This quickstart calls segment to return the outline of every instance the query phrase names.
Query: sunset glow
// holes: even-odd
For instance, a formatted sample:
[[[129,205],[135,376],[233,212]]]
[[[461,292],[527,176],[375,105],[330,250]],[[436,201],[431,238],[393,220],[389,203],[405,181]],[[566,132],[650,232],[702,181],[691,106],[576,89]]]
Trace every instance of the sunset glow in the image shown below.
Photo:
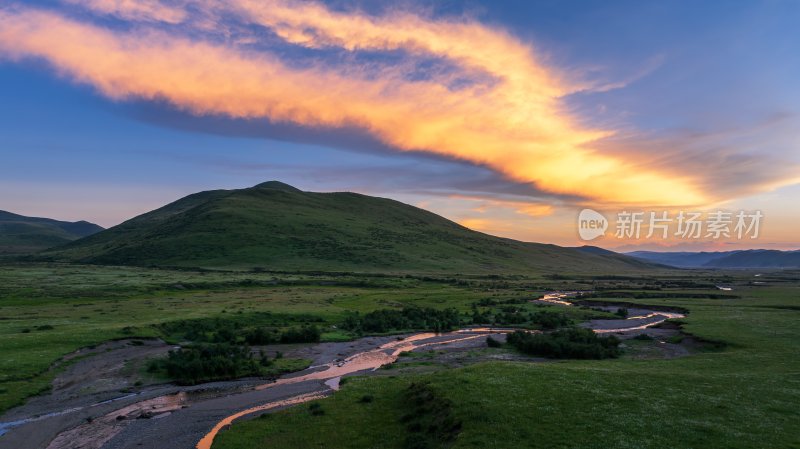
[[[434,14],[424,8],[389,8],[375,13],[352,7],[334,8],[322,2],[286,0],[217,2],[205,0],[148,1],[66,0],[48,8],[13,2],[0,8],[0,59],[12,64],[44,62],[58,77],[91,89],[116,103],[143,102],[192,116],[324,130],[365,133],[398,154],[433,155],[453,162],[487,169],[506,183],[522,185],[551,199],[500,196],[475,192],[484,199],[483,209],[512,209],[526,217],[552,216],[557,208],[572,204],[591,204],[597,207],[707,207],[797,183],[796,158],[769,151],[757,162],[749,146],[713,146],[689,152],[685,143],[650,138],[620,120],[601,122],[572,104],[570,99],[624,89],[631,82],[596,78],[591,69],[559,64],[552,50],[521,38],[497,23],[486,23],[473,14]],[[768,176],[761,165],[783,159],[783,163]],[[461,223],[485,223],[488,217],[473,217]],[[711,153],[718,153],[723,158],[708,162]]]

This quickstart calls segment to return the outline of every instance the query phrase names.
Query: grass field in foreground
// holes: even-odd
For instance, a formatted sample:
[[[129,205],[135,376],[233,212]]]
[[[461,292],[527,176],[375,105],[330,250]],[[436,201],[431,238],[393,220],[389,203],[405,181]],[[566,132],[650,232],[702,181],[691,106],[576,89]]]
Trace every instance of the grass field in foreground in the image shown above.
[[[670,447],[781,448],[800,447],[800,360],[797,353],[800,346],[800,286],[783,284],[772,287],[744,287],[735,289],[742,299],[655,299],[638,302],[669,303],[689,308],[685,329],[703,338],[726,341],[729,347],[722,351],[697,353],[684,358],[665,360],[572,361],[537,364],[494,362],[429,374],[352,378],[332,397],[319,401],[323,414],[312,415],[306,406],[295,407],[264,418],[238,423],[219,435],[213,449],[354,448],[404,448],[405,429],[400,420],[409,410],[400,398],[411,382],[428,381],[435,390],[452,402],[454,413],[462,423],[462,431],[450,447],[457,448],[657,448]],[[368,394],[375,399],[367,404],[359,399]]]

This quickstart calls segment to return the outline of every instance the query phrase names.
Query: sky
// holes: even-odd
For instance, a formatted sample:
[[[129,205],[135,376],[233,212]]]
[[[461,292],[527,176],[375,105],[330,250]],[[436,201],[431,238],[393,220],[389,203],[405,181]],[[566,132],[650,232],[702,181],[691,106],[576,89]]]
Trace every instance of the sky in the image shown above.
[[[248,187],[267,180],[279,180],[308,191],[351,191],[392,198],[433,211],[476,230],[511,238],[570,246],[590,244],[618,250],[658,250],[799,249],[800,168],[800,1],[748,1],[447,1],[153,0],[11,0],[0,4],[0,209],[26,215],[95,222],[108,227],[197,191]],[[581,238],[579,215],[584,208],[598,212],[607,220],[605,234],[589,241]],[[699,236],[681,234],[682,218],[697,211],[704,227]],[[669,230],[646,237],[655,217],[667,217]],[[642,231],[638,238],[624,219],[641,211]]]

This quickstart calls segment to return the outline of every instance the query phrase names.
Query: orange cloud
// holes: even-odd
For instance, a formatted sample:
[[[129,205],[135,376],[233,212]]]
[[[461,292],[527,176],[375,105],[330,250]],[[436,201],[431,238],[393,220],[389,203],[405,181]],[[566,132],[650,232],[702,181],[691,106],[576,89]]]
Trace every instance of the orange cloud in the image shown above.
[[[533,217],[544,216],[552,214],[554,210],[553,206],[545,204],[528,204],[517,207],[517,213],[528,215]]]
[[[500,200],[488,198],[459,195],[451,195],[450,198],[479,202],[479,204],[471,210],[481,213],[485,213],[494,208],[513,209],[516,213],[533,217],[537,217],[551,215],[555,210],[553,205],[528,201]]]
[[[98,12],[104,14],[116,16],[126,20],[149,21],[158,21],[175,24],[182,22],[187,16],[186,10],[179,6],[170,6],[163,3],[159,0],[62,0],[68,3]]]
[[[696,180],[689,176],[677,176],[662,169],[648,169],[630,158],[605,154],[591,148],[593,141],[613,134],[612,130],[587,129],[563,109],[563,97],[580,89],[542,61],[531,48],[503,31],[469,20],[436,20],[403,12],[374,17],[356,11],[335,12],[315,2],[235,0],[231,2],[186,1],[205,14],[195,26],[180,7],[161,9],[158,1],[91,0],[82,4],[99,14],[110,14],[139,23],[129,30],[112,30],[52,12],[19,6],[0,9],[0,54],[15,60],[32,57],[46,60],[65,76],[96,87],[103,94],[115,100],[135,98],[164,101],[197,115],[213,114],[239,118],[260,118],[309,126],[364,128],[397,150],[430,152],[488,167],[515,181],[529,183],[551,193],[578,195],[612,203],[697,204],[710,200],[695,187]],[[270,29],[289,44],[315,48],[336,48],[352,52],[401,50],[411,55],[428,55],[449,61],[463,70],[457,76],[478,76],[478,82],[457,88],[452,87],[453,73],[435,73],[422,80],[409,77],[410,66],[403,64],[369,67],[318,63],[298,68],[285,63],[278,56],[233,42],[198,39],[196,35],[224,14],[237,14],[244,20]],[[185,33],[173,27],[165,29],[149,24],[152,20],[182,24]],[[535,208],[522,213],[539,213]]]
[[[495,235],[506,232],[510,229],[507,223],[501,221],[482,218],[467,218],[458,221],[459,224],[470,229]]]

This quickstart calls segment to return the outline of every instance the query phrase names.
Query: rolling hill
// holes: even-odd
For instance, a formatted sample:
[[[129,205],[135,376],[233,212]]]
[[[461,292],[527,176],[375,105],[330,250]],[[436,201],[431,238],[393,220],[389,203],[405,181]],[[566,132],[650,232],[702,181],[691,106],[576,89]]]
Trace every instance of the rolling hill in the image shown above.
[[[100,226],[85,221],[71,222],[60,221],[46,218],[28,217],[0,210],[0,255],[17,255],[34,253],[49,248],[67,243],[103,230]]]
[[[534,271],[559,272],[579,272],[649,269],[651,264],[618,254],[592,254],[552,245],[521,242],[492,236],[471,230],[430,212],[397,201],[352,193],[319,193],[305,192],[273,180],[247,189],[206,191],[191,195],[102,232],[43,253],[50,260],[102,264],[284,270],[368,271],[478,273],[494,272],[523,273]]]
[[[627,255],[646,261],[685,268],[800,268],[800,251],[786,251],[757,249],[755,250],[744,250],[717,252],[662,252],[640,251],[627,253]]]

